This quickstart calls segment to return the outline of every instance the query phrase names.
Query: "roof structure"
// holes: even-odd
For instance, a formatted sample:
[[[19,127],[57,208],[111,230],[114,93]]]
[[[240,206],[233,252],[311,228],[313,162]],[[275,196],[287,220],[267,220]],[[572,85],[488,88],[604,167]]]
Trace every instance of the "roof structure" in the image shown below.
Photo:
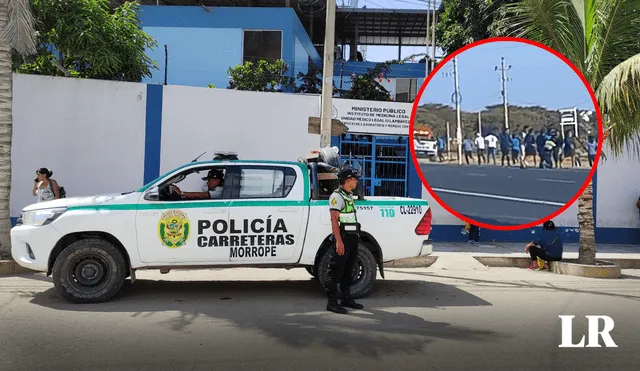
[[[358,30],[358,45],[365,45],[422,46],[426,45],[426,33],[427,13],[432,11],[426,9],[425,5],[425,9],[384,9],[339,7],[336,11],[336,39],[348,43],[356,35],[355,31]],[[326,0],[137,0],[140,5],[190,6],[217,7],[290,7],[295,11],[315,46],[324,44],[326,8]],[[110,0],[113,6],[121,5],[125,0]],[[438,7],[435,13],[439,13],[442,9]],[[341,5],[341,0],[336,1]]]
[[[348,39],[353,36],[358,35],[357,43],[361,45],[387,45],[422,46],[426,45],[427,19],[427,9],[418,10],[406,9],[373,9],[351,8],[339,8],[336,13],[336,33]]]

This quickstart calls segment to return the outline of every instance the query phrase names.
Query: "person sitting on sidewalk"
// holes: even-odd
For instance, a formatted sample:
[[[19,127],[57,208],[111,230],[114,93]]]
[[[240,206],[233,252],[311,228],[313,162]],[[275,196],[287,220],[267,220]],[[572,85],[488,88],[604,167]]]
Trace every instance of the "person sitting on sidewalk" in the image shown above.
[[[545,222],[544,221],[542,234],[538,240],[530,242],[525,248],[525,252],[529,253],[531,258],[531,264],[528,269],[538,269],[538,259],[544,260],[544,268],[540,269],[548,269],[548,262],[553,261],[561,261],[563,252],[563,243],[561,238],[557,231],[554,222],[549,220]]]
[[[468,243],[471,244],[478,246],[480,245],[479,241],[480,233],[480,227],[473,224],[467,223],[465,223],[465,228],[468,232]]]

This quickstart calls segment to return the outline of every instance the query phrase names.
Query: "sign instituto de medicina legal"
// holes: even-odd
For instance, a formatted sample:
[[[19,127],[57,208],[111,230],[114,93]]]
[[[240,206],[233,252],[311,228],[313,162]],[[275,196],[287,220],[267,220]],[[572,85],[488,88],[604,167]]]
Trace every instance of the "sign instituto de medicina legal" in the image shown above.
[[[409,103],[387,102],[333,98],[332,101],[333,105],[332,110],[332,118],[339,120],[348,127],[350,133],[357,133],[377,135],[401,135],[405,136],[409,135],[409,126],[411,113],[413,104]]]

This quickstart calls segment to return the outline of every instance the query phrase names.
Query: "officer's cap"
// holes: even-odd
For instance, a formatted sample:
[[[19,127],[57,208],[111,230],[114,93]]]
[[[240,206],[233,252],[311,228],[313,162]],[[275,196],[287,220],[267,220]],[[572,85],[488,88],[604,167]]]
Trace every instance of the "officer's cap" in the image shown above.
[[[223,180],[223,171],[220,169],[212,169],[208,172],[207,176],[202,178],[202,180],[217,179]]]
[[[349,167],[344,167],[338,174],[338,180],[343,181],[350,178],[356,178],[356,179],[360,178],[360,176],[356,171]]]

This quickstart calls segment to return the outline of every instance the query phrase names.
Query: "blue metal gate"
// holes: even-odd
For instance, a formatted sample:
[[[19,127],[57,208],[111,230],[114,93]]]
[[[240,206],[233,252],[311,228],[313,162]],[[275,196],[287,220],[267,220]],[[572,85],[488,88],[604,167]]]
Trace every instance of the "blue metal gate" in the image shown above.
[[[362,176],[360,180],[365,191],[365,195],[374,196],[384,196],[407,197],[408,193],[408,162],[410,158],[408,142],[408,136],[380,136],[349,134],[345,134],[340,137],[338,146],[342,160],[360,172]]]

